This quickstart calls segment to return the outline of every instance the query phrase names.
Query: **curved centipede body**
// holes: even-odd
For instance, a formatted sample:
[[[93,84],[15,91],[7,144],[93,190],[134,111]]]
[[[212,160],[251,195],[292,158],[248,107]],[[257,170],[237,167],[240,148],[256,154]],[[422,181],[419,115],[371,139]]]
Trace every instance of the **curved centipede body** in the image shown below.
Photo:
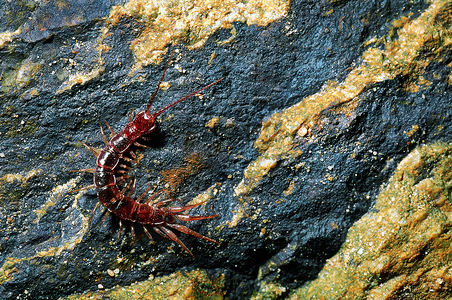
[[[124,166],[123,160],[130,160],[127,156],[136,156],[130,149],[131,145],[142,146],[135,141],[140,138],[156,130],[156,117],[173,106],[193,96],[219,82],[222,78],[170,104],[151,114],[150,109],[172,58],[172,54],[154,91],[147,105],[146,110],[139,112],[124,128],[121,132],[117,133],[108,141],[102,130],[102,134],[107,145],[99,152],[83,143],[81,143],[97,156],[96,167],[92,169],[86,169],[81,171],[92,171],[94,175],[94,185],[90,186],[96,189],[99,201],[93,210],[92,215],[101,204],[111,213],[117,216],[120,220],[125,220],[142,225],[145,233],[153,241],[152,237],[147,228],[149,225],[158,234],[175,242],[193,257],[192,253],[182,242],[171,229],[206,240],[213,243],[217,242],[194,231],[185,226],[175,223],[176,219],[184,221],[191,221],[209,219],[217,216],[219,214],[204,216],[192,216],[182,213],[204,203],[184,206],[176,206],[168,207],[164,205],[178,199],[167,199],[151,205],[149,203],[160,191],[149,197],[144,203],[140,202],[147,192],[135,199],[123,194],[126,189],[121,190],[117,182],[127,177],[120,166]],[[134,229],[132,224],[132,232],[134,235]]]

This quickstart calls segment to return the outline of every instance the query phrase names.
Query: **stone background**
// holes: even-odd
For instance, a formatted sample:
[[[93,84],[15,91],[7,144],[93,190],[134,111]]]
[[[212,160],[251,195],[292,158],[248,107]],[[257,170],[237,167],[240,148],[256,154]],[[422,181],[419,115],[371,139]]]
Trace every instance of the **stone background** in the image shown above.
[[[169,2],[153,6],[145,1],[28,1],[1,2],[0,8],[0,293],[4,299],[88,299],[92,297],[116,299],[361,299],[446,298],[452,285],[450,245],[451,158],[452,10],[451,1],[267,1]],[[159,130],[152,138],[153,149],[140,150],[136,194],[142,194],[150,181],[153,188],[168,187],[182,202],[209,200],[206,204],[189,212],[194,215],[220,214],[215,219],[193,222],[186,226],[220,242],[219,246],[184,234],[178,235],[195,256],[194,260],[173,243],[155,236],[156,245],[144,237],[133,242],[129,233],[118,242],[119,219],[109,216],[103,224],[100,210],[94,216],[94,228],[88,229],[90,214],[98,199],[94,190],[69,192],[92,183],[92,175],[71,171],[94,167],[95,159],[78,140],[98,148],[104,147],[98,124],[108,122],[117,132],[127,124],[130,110],[143,110],[173,50],[178,48],[153,107],[160,108],[217,79],[226,78],[202,94],[176,106],[159,117]]]

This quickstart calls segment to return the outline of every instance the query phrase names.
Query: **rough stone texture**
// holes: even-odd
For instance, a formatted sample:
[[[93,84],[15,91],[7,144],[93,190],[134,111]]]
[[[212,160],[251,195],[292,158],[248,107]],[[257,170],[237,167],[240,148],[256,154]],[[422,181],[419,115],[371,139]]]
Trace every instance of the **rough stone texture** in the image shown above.
[[[399,164],[396,171],[378,197],[372,211],[366,214],[349,230],[346,241],[338,254],[328,260],[318,279],[296,292],[290,299],[445,299],[450,298],[452,283],[451,225],[452,221],[451,190],[452,186],[452,144],[436,143],[431,145],[425,145],[415,149]]]
[[[451,285],[449,247],[450,166],[452,58],[452,1],[290,1],[240,1],[228,12],[221,2],[181,9],[174,6],[144,8],[141,1],[3,1],[0,6],[0,294],[5,299],[41,299],[107,297],[122,299],[160,299],[164,297],[210,299],[358,298],[393,299],[432,291],[431,297],[443,298]],[[183,202],[208,200],[207,204],[189,213],[203,215],[219,212],[218,218],[190,223],[189,227],[220,242],[219,246],[182,234],[178,235],[195,256],[194,260],[173,243],[156,237],[153,246],[145,236],[132,243],[130,234],[118,241],[118,219],[110,216],[97,228],[103,217],[96,211],[93,228],[88,229],[89,218],[98,198],[93,190],[69,193],[93,182],[89,174],[70,171],[93,167],[95,158],[83,148],[79,140],[100,148],[103,144],[98,123],[107,121],[118,131],[127,123],[130,110],[143,109],[163,70],[163,65],[174,48],[179,49],[153,107],[161,107],[221,77],[226,78],[201,96],[185,101],[159,117],[159,132],[152,136],[152,148],[140,151],[137,170],[137,196],[151,183],[156,189],[166,186]],[[164,34],[165,48],[151,49],[145,34],[170,22],[173,15],[180,31]],[[399,212],[388,224],[382,224],[390,212]],[[271,16],[276,4],[281,15]],[[390,235],[383,238],[376,233],[385,231]],[[191,24],[190,17],[203,20]]]

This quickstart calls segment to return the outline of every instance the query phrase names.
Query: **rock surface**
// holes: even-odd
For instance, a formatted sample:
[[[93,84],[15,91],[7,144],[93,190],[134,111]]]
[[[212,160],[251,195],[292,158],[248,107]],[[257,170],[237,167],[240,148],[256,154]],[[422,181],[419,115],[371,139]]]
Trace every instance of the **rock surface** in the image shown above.
[[[451,191],[452,55],[452,1],[239,1],[197,2],[193,5],[175,2],[151,6],[148,1],[26,1],[1,2],[0,9],[0,294],[5,299],[87,299],[97,297],[115,299],[338,299],[395,299],[426,294],[435,299],[445,298],[451,286],[449,239]],[[100,211],[95,212],[92,229],[87,226],[98,197],[94,190],[72,191],[92,184],[92,174],[71,171],[94,167],[95,160],[79,141],[100,148],[104,146],[98,123],[107,121],[118,132],[127,124],[130,110],[143,110],[172,51],[178,48],[153,107],[158,109],[219,78],[226,79],[196,97],[181,103],[159,116],[159,131],[152,136],[152,148],[138,151],[136,195],[142,194],[149,184],[157,190],[165,187],[185,203],[207,201],[205,205],[189,212],[194,215],[220,214],[214,219],[192,222],[186,226],[220,242],[216,245],[181,233],[179,237],[195,256],[194,260],[175,243],[156,237],[153,245],[138,227],[134,244],[130,231],[118,241],[119,220],[109,215],[103,223]]]

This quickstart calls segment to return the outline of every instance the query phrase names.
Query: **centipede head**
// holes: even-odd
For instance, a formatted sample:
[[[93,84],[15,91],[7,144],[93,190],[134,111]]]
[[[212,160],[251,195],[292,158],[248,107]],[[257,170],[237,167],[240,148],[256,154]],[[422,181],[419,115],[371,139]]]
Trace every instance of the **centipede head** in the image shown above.
[[[151,115],[145,111],[140,111],[134,118],[133,123],[137,129],[138,128],[141,132],[141,135],[145,135],[150,133],[154,131],[155,130],[157,126],[156,121],[156,115],[155,114]]]

